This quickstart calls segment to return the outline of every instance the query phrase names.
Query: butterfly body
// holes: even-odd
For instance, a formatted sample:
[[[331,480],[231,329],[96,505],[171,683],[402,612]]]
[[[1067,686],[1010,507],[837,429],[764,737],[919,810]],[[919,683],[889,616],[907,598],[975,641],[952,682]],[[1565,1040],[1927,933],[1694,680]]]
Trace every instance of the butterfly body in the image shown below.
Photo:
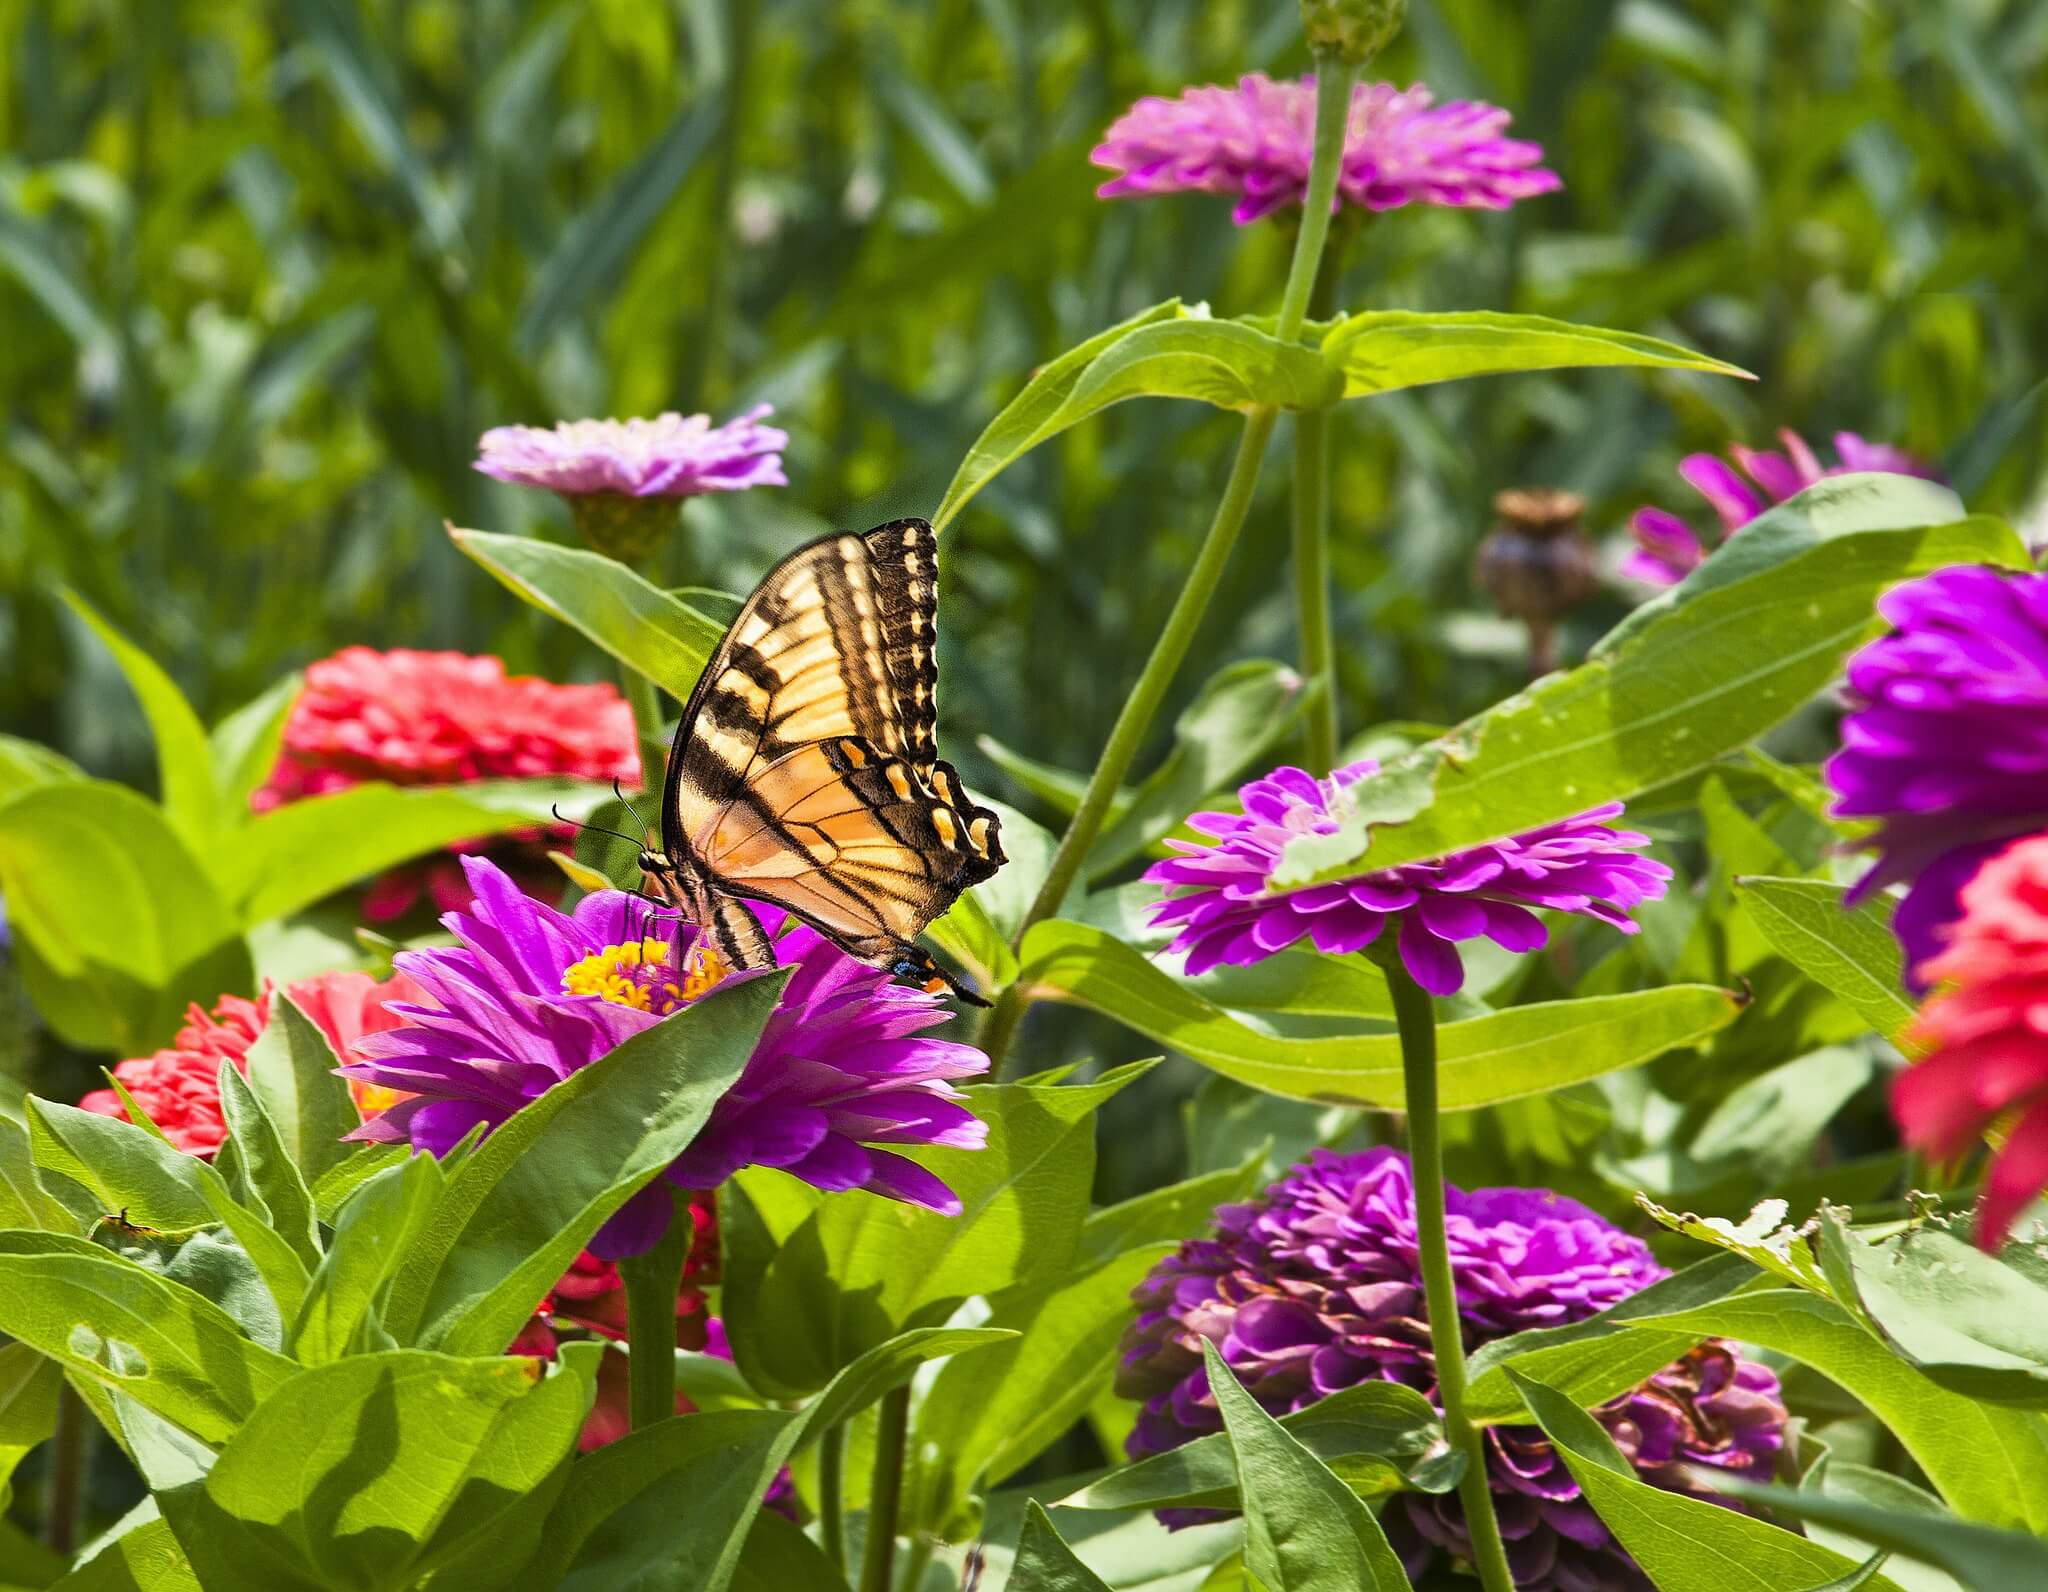
[[[773,568],[736,616],[685,707],[669,760],[662,807],[662,850],[644,852],[641,865],[734,967],[773,966],[774,952],[738,897],[770,902],[804,921],[861,961],[976,999],[912,942],[963,891],[1003,864],[996,814],[972,802],[953,768],[935,755],[936,543],[927,522],[907,519],[859,535],[834,535],[799,549]]]

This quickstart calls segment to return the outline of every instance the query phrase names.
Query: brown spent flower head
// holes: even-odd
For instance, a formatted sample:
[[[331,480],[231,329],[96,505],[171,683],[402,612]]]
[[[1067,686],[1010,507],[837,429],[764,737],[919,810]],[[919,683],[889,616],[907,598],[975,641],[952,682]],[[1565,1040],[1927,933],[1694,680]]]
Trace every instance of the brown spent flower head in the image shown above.
[[[1522,488],[1500,491],[1493,502],[1501,521],[1478,546],[1473,577],[1503,615],[1525,621],[1531,629],[1533,672],[1542,673],[1555,665],[1553,632],[1556,621],[1596,591],[1600,573],[1596,551],[1578,524],[1586,503],[1578,494],[1555,488]]]

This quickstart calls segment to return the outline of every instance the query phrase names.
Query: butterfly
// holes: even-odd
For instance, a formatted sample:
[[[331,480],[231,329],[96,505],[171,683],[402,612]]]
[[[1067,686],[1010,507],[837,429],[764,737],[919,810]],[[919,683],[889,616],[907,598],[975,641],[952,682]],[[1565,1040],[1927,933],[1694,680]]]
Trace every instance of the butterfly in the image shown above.
[[[831,535],[800,548],[775,566],[738,612],[687,702],[669,756],[660,816],[661,850],[643,849],[639,865],[732,968],[775,967],[768,939],[741,897],[774,904],[809,925],[856,959],[985,1006],[913,942],[964,891],[1004,864],[997,814],[972,802],[953,767],[935,754],[936,540],[928,522],[906,518],[858,535]]]

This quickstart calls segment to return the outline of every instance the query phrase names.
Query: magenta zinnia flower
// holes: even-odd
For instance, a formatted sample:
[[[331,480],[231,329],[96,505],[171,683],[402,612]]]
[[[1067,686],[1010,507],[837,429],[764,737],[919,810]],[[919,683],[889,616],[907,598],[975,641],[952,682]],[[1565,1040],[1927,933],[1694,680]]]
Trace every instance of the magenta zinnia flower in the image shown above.
[[[1097,189],[1102,198],[1196,191],[1236,196],[1233,219],[1242,226],[1304,201],[1313,150],[1315,101],[1313,77],[1280,83],[1255,72],[1236,85],[1187,88],[1179,98],[1145,97],[1111,126],[1089,158],[1094,164],[1120,174]],[[1556,174],[1535,164],[1543,157],[1539,145],[1504,137],[1510,113],[1482,102],[1456,101],[1437,107],[1428,88],[1376,83],[1356,87],[1335,203],[1379,211],[1413,203],[1495,209],[1562,186]]]
[[[1627,909],[1662,895],[1671,869],[1630,849],[1648,843],[1643,835],[1611,829],[1601,821],[1623,812],[1618,802],[1527,833],[1433,860],[1400,865],[1277,895],[1266,893],[1286,842],[1300,835],[1335,832],[1343,790],[1379,767],[1366,758],[1320,781],[1298,768],[1284,767],[1239,789],[1243,813],[1197,812],[1187,824],[1218,843],[1168,841],[1182,855],[1152,865],[1143,877],[1179,890],[1151,909],[1155,924],[1178,926],[1170,949],[1185,951],[1190,976],[1222,963],[1248,966],[1307,937],[1324,953],[1354,953],[1374,944],[1390,923],[1398,924],[1400,958],[1417,983],[1435,995],[1455,994],[1464,979],[1457,943],[1484,935],[1510,951],[1533,951],[1546,943],[1547,931],[1531,907],[1595,917],[1627,933],[1636,932]]]
[[[726,974],[691,926],[654,919],[643,900],[619,891],[594,892],[565,915],[525,896],[487,859],[463,861],[475,898],[469,910],[442,918],[460,945],[399,953],[394,964],[425,991],[424,1001],[396,1007],[406,1026],[362,1040],[363,1061],[341,1068],[348,1077],[409,1094],[351,1136],[444,1153],[475,1125],[493,1129],[544,1090],[705,993]],[[747,1165],[774,1166],[827,1191],[858,1188],[957,1215],[960,1203],[941,1180],[891,1147],[929,1145],[980,1148],[987,1133],[948,1081],[978,1075],[989,1065],[978,1049],[920,1035],[949,1017],[937,999],[853,960],[807,926],[794,925],[774,941],[779,962],[796,970],[737,1084],[719,1101],[698,1137],[663,1175],[682,1189],[710,1189]],[[604,1259],[641,1252],[657,1240],[669,1217],[669,1194],[657,1183],[616,1214],[589,1247]],[[755,908],[770,934],[784,925],[773,909]]]
[[[1823,767],[1840,817],[1880,821],[1869,841],[1879,860],[1851,894],[1854,900],[1889,884],[1909,884],[1892,922],[1905,950],[1909,977],[1942,948],[1944,927],[1960,917],[1959,892],[1983,862],[2013,839],[2048,826],[2048,573],[2007,574],[1978,565],[1934,572],[1888,592],[1877,605],[1895,632],[1860,649],[1848,662],[1848,681],[1856,703],[1841,725],[1842,748]]]
[[[553,427],[502,426],[483,433],[475,469],[500,480],[569,495],[606,493],[634,497],[688,497],[716,491],[735,491],[761,485],[786,485],[780,453],[788,441],[786,432],[758,423],[772,408],[762,403],[720,426],[713,426],[708,415],[667,412],[650,419],[564,421]]]
[[[1343,1389],[1376,1380],[1402,1383],[1434,1399],[1435,1372],[1419,1262],[1410,1168],[1400,1152],[1382,1148],[1354,1154],[1318,1151],[1249,1203],[1219,1208],[1212,1237],[1188,1242],[1160,1263],[1132,1295],[1141,1312],[1124,1337],[1116,1391],[1144,1406],[1125,1448],[1135,1460],[1221,1429],[1198,1340],[1213,1341],[1245,1387],[1268,1411],[1283,1415]],[[1562,1325],[1589,1317],[1666,1275],[1643,1243],[1572,1200],[1541,1189],[1500,1188],[1465,1192],[1446,1189],[1449,1246],[1467,1349],[1525,1329]],[[1684,1470],[1701,1464],[1767,1479],[1783,1439],[1784,1409],[1771,1371],[1711,1341],[1593,1412],[1645,1480],[1698,1497]],[[1651,1583],[1612,1538],[1539,1428],[1496,1426],[1486,1430],[1487,1473],[1518,1587],[1525,1592],[1648,1592]],[[1470,1545],[1457,1497],[1402,1493],[1390,1502],[1380,1521],[1413,1577],[1439,1555],[1469,1557]],[[1162,1511],[1169,1526],[1212,1517],[1211,1511]]]
[[[1834,435],[1839,464],[1825,468],[1808,444],[1793,430],[1780,430],[1785,453],[1757,452],[1738,445],[1728,450],[1748,479],[1727,462],[1707,452],[1689,455],[1681,462],[1678,473],[1704,497],[1721,521],[1723,542],[1773,504],[1785,501],[1820,479],[1851,473],[1874,472],[1933,478],[1933,471],[1907,453],[1845,431]],[[1678,515],[1653,507],[1643,507],[1630,518],[1630,533],[1636,545],[1622,565],[1623,575],[1654,585],[1673,586],[1704,561],[1708,550],[1696,532]]]

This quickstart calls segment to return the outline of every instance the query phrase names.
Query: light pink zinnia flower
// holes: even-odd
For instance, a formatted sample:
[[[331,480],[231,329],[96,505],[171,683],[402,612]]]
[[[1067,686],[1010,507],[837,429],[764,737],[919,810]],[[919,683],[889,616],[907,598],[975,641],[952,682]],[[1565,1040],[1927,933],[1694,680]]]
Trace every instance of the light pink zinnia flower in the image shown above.
[[[716,491],[736,491],[762,485],[787,485],[780,454],[789,439],[784,431],[757,423],[772,411],[763,403],[716,427],[707,416],[666,412],[650,419],[564,421],[552,427],[498,426],[482,434],[475,469],[502,481],[546,489],[567,496],[603,493],[634,497],[688,497]]]
[[[1724,540],[1773,505],[1785,501],[1822,478],[1857,472],[1891,473],[1933,479],[1934,471],[1910,455],[1892,446],[1872,443],[1852,432],[1838,432],[1834,438],[1839,464],[1824,467],[1809,445],[1797,433],[1785,428],[1779,432],[1785,453],[1760,452],[1736,445],[1728,450],[1749,481],[1725,460],[1708,453],[1689,454],[1680,464],[1679,474],[1702,495],[1721,521]],[[1678,515],[1653,507],[1643,507],[1630,520],[1630,533],[1636,545],[1622,565],[1623,575],[1660,587],[1674,585],[1706,559],[1707,549],[1696,532]]]
[[[1304,201],[1313,147],[1315,108],[1314,79],[1279,82],[1257,73],[1244,76],[1236,87],[1197,86],[1172,99],[1147,96],[1111,126],[1090,159],[1118,175],[1097,190],[1102,198],[1194,191],[1236,196],[1233,219],[1242,226]],[[1356,87],[1334,209],[1348,203],[1375,212],[1415,203],[1496,210],[1562,186],[1556,174],[1535,164],[1543,157],[1539,145],[1504,137],[1510,112],[1481,102],[1459,101],[1437,106],[1429,89],[1372,82]]]

